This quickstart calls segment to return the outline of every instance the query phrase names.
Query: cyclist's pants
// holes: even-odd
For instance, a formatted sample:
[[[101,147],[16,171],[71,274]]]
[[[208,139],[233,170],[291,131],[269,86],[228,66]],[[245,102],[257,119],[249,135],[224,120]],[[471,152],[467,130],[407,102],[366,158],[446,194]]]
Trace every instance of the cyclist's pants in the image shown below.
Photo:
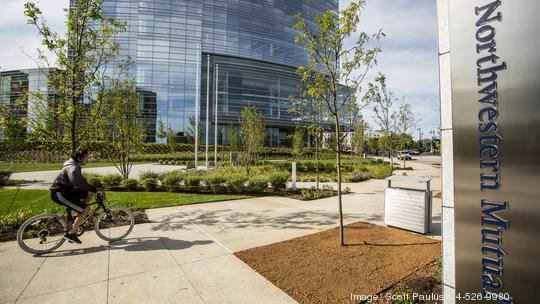
[[[79,213],[83,212],[87,206],[87,205],[82,201],[88,197],[88,192],[80,190],[76,190],[68,192],[61,192],[51,191],[51,199],[58,204],[65,206]]]

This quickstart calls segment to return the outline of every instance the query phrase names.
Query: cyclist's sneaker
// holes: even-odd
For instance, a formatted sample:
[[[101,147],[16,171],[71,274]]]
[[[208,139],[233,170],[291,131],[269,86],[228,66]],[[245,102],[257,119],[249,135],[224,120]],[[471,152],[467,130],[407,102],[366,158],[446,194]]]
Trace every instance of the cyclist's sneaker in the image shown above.
[[[80,244],[82,243],[80,239],[78,238],[76,234],[70,234],[66,233],[63,237],[64,239],[69,241],[71,243],[75,243]]]

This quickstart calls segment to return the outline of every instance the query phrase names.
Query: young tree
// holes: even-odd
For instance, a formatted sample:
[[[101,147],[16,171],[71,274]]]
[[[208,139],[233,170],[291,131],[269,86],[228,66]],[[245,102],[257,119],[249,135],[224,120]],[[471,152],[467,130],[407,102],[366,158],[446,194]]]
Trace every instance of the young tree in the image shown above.
[[[322,136],[324,131],[328,124],[328,113],[325,101],[321,98],[317,98],[310,100],[307,99],[303,96],[291,96],[290,98],[291,106],[288,111],[295,114],[305,127],[308,133],[314,140],[316,165],[316,188],[319,189],[320,181],[320,151],[322,143]]]
[[[263,125],[262,114],[260,110],[254,107],[244,107],[240,114],[240,123],[241,127],[240,132],[240,138],[244,151],[244,163],[247,175],[250,176],[250,171],[251,167],[256,161],[258,153],[263,146],[266,135],[265,130],[265,126]]]
[[[292,135],[292,151],[295,158],[297,160],[299,159],[304,150],[305,145],[304,136],[304,129],[301,127],[296,127],[295,131]]]
[[[189,116],[188,117],[188,125],[185,132],[185,135],[187,143],[192,144],[194,144],[196,132],[195,133],[196,127],[195,115],[191,115]]]
[[[365,4],[365,0],[354,1],[337,15],[331,10],[314,17],[314,23],[308,22],[298,15],[298,21],[293,27],[300,32],[296,38],[296,42],[305,46],[309,57],[309,63],[296,69],[306,89],[305,96],[307,100],[322,99],[325,103],[332,119],[335,142],[338,200],[338,206],[340,230],[340,244],[344,246],[341,182],[341,157],[343,134],[343,126],[342,122],[348,119],[349,114],[344,112],[344,108],[357,102],[356,94],[360,93],[361,86],[367,73],[376,63],[376,57],[381,50],[379,46],[379,41],[384,35],[381,31],[372,35],[361,32],[352,47],[348,47],[351,36],[356,33],[360,21],[359,15]],[[364,97],[371,95],[369,90],[361,100],[370,100]]]
[[[380,73],[375,82],[372,86],[374,93],[371,97],[374,104],[375,122],[378,126],[380,128],[381,134],[379,138],[378,144],[381,149],[388,151],[391,165],[393,169],[393,154],[396,149],[397,143],[395,139],[395,135],[397,116],[394,110],[393,106],[395,98],[393,92],[389,92],[386,87],[386,77]]]
[[[239,137],[238,134],[235,130],[233,125],[231,124],[230,123],[227,129],[228,130],[227,135],[227,136],[229,143],[230,146],[233,151],[240,151],[241,141]]]
[[[413,142],[412,136],[410,134],[414,127],[416,123],[414,115],[411,109],[411,105],[403,101],[398,110],[397,117],[397,127],[399,134],[399,138],[398,145],[400,149],[407,149],[411,147]],[[406,166],[406,160],[404,157],[403,162],[403,168],[407,167]]]
[[[238,159],[234,159],[232,155],[233,155],[233,151],[238,156],[237,152],[240,151],[241,147],[241,141],[239,137],[238,133],[235,129],[235,127],[231,124],[229,124],[227,128],[227,137],[230,148],[230,155],[231,165],[236,165]]]
[[[8,104],[0,103],[0,127],[2,128],[3,136],[11,140],[21,139],[25,134],[27,122],[26,113],[26,106],[25,102],[27,94],[25,91],[22,96],[16,100],[14,104]]]
[[[167,137],[167,133],[165,127],[165,125],[161,117],[159,117],[157,123],[157,128],[156,137],[162,140],[166,139]]]
[[[403,101],[398,110],[397,117],[397,127],[398,131],[402,134],[410,134],[416,124],[416,120],[413,113],[411,108],[411,104],[407,103],[403,100]]]
[[[354,128],[354,132],[352,134],[351,139],[351,143],[353,150],[357,155],[358,156],[362,154],[364,150],[365,134],[365,128],[366,124],[363,120],[359,120],[361,121],[357,122]]]
[[[167,143],[169,146],[171,153],[175,152],[174,151],[174,146],[176,134],[170,123],[169,124],[169,125],[166,132],[167,142]]]
[[[25,3],[25,14],[28,18],[28,23],[35,26],[42,41],[43,46],[56,57],[56,71],[48,73],[47,78],[50,86],[57,96],[57,100],[51,103],[48,97],[36,92],[34,97],[42,101],[29,116],[36,118],[29,121],[32,136],[38,141],[52,148],[71,153],[98,137],[101,131],[100,102],[93,93],[94,86],[99,83],[100,75],[106,72],[106,65],[119,57],[119,47],[114,38],[118,33],[125,30],[125,22],[121,22],[105,17],[101,7],[103,0],[73,0],[66,12],[67,33],[63,36],[51,30],[44,19],[41,10],[32,2]],[[42,66],[51,66],[41,51],[38,60]],[[51,125],[57,126],[51,129]]]
[[[134,161],[133,156],[139,149],[144,142],[146,136],[145,129],[145,122],[140,109],[139,97],[136,91],[133,79],[126,79],[124,80],[112,80],[110,86],[106,88],[102,97],[104,102],[108,105],[106,110],[103,111],[103,116],[106,120],[105,137],[111,146],[112,150],[109,154],[109,158],[120,172],[125,180],[128,178]]]

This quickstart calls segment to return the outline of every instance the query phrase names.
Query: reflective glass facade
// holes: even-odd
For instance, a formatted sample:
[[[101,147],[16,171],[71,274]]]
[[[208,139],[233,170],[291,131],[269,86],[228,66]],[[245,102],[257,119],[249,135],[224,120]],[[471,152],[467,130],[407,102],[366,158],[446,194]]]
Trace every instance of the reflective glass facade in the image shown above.
[[[135,63],[131,71],[137,81],[137,88],[141,93],[144,111],[149,123],[149,141],[164,141],[156,136],[156,124],[161,120],[167,128],[173,129],[177,135],[177,142],[188,142],[192,140],[190,118],[194,121],[198,87],[200,95],[200,127],[201,143],[205,142],[206,98],[208,94],[210,107],[209,112],[210,129],[209,140],[213,144],[214,136],[213,129],[215,89],[215,66],[220,65],[218,81],[218,144],[227,143],[226,136],[228,127],[237,127],[239,113],[244,106],[253,105],[261,108],[268,131],[268,145],[282,145],[287,131],[293,128],[288,107],[288,97],[297,93],[299,80],[294,70],[297,66],[306,63],[307,57],[305,50],[293,42],[297,32],[292,28],[296,20],[294,15],[299,13],[308,18],[328,10],[338,10],[337,0],[178,0],[106,0],[102,6],[106,14],[128,22],[128,30],[117,37],[123,50]],[[208,54],[210,58],[210,72],[207,76]],[[196,83],[198,73],[200,82]]]
[[[47,76],[49,72],[54,72],[54,69],[22,69],[20,70],[13,70],[0,72],[0,104],[6,105],[14,111],[16,107],[14,107],[18,100],[23,103],[23,108],[16,111],[15,114],[21,117],[27,117],[28,119],[32,119],[35,111],[33,109],[36,105],[37,102],[44,102],[31,93],[39,93],[43,96],[47,96],[51,102],[54,98],[54,94],[49,89]],[[7,140],[2,129],[0,126],[0,140]],[[21,137],[27,131],[23,129],[21,132]],[[26,94],[27,90],[31,94]]]

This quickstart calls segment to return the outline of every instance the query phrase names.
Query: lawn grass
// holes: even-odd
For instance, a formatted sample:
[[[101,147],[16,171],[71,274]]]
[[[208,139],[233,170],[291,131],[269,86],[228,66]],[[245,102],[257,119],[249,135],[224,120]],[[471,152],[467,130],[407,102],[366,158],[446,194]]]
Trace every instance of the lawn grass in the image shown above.
[[[14,163],[0,162],[0,169],[8,169],[13,171],[13,173],[22,172],[47,171],[52,170],[58,170],[62,169],[63,163]],[[114,166],[113,162],[91,162],[84,166],[86,168],[105,167],[110,166]],[[135,162],[135,164],[144,164],[150,162]]]
[[[107,200],[111,201],[111,205],[128,205],[132,208],[152,208],[194,204],[248,198],[251,196],[242,195],[216,194],[202,194],[180,193],[158,192],[106,192]],[[34,213],[41,213],[43,210],[57,207],[59,206],[50,199],[50,190],[21,189],[17,194],[17,189],[0,189],[0,215],[19,210],[29,209]],[[15,199],[12,204],[14,196]]]

